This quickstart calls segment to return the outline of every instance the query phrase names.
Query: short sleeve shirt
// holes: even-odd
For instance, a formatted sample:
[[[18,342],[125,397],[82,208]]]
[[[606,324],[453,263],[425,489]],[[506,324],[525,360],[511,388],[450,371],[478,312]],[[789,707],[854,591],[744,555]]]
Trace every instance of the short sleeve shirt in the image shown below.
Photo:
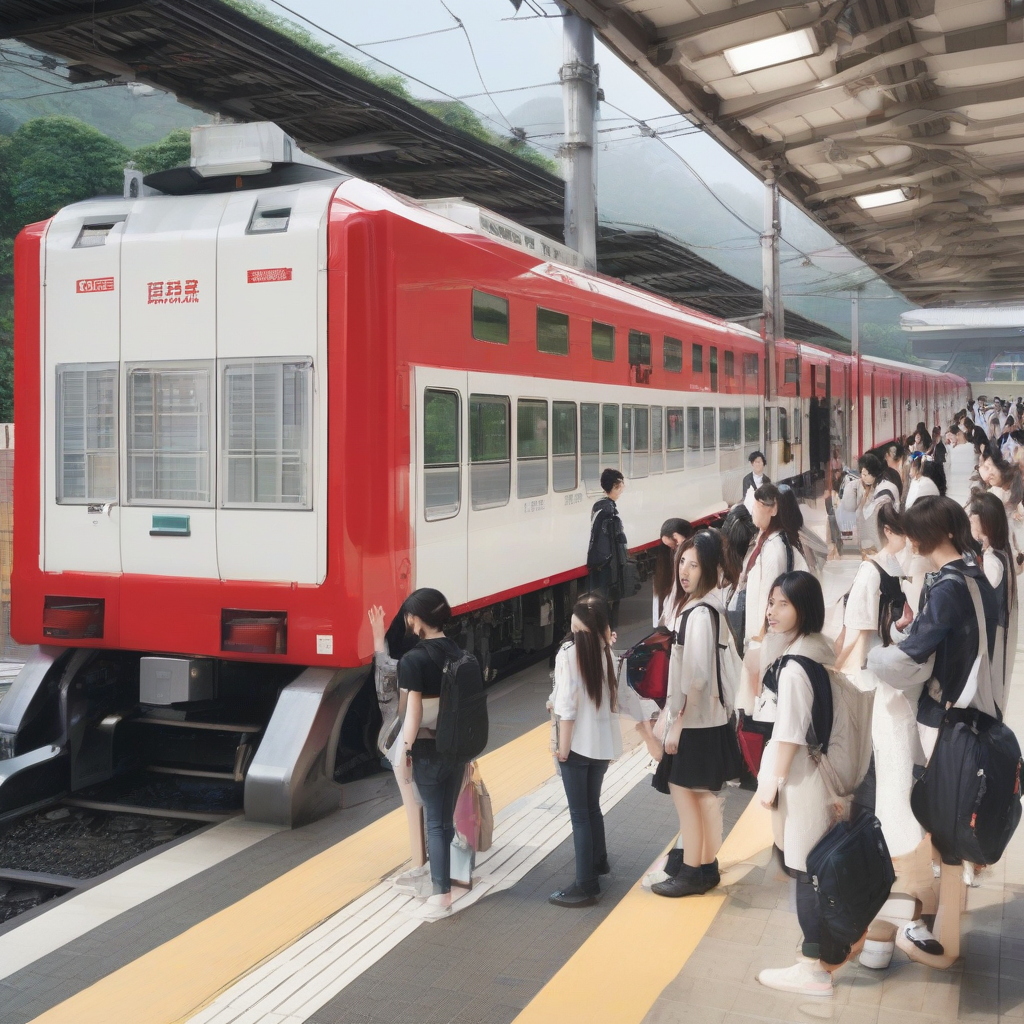
[[[772,735],[774,741],[803,745],[807,744],[807,735],[812,723],[813,690],[806,673],[795,661],[788,661],[782,668],[779,675],[777,715]]]
[[[450,650],[451,642],[444,638],[422,640],[400,660],[398,668],[398,682],[401,689],[421,693],[423,697],[440,697],[444,662]]]
[[[850,629],[873,631],[878,628],[878,620],[881,580],[880,574],[874,565],[870,564],[871,560],[865,560],[860,566],[850,591],[844,616],[844,625]],[[891,576],[902,576],[902,568],[897,560],[882,552],[874,561]]]

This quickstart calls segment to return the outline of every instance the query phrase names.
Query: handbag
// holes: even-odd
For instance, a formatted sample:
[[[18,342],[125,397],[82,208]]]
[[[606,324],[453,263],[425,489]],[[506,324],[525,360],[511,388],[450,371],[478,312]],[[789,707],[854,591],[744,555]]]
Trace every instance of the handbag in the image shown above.
[[[626,665],[627,683],[640,697],[652,700],[660,707],[664,707],[667,697],[668,679],[671,649],[676,637],[675,632],[665,627],[659,627],[628,650],[623,657]]]
[[[740,710],[738,716],[736,736],[742,757],[750,771],[754,776],[758,775],[765,747],[770,739],[774,728],[774,722],[756,720],[750,715]]]

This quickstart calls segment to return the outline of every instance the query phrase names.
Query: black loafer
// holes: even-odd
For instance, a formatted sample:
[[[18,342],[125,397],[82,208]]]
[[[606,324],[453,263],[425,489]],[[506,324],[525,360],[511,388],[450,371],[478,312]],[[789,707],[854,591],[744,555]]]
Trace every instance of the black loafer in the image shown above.
[[[690,867],[683,864],[676,875],[664,881],[654,884],[651,891],[656,895],[673,898],[677,898],[694,895],[703,895],[707,890],[704,884],[703,874],[700,867]]]
[[[548,897],[548,902],[558,906],[574,908],[580,908],[594,905],[598,902],[599,894],[588,894],[574,885],[566,889],[555,892]]]

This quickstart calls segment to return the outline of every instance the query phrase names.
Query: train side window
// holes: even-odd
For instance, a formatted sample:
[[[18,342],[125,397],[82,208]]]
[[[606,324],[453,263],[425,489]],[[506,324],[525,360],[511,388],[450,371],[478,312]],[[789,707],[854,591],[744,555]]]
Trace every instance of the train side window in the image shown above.
[[[683,356],[682,355],[682,341],[665,335],[663,342],[663,365],[665,370],[669,372],[678,373],[682,371]]]
[[[578,483],[577,460],[577,434],[576,403],[555,401],[552,405],[552,483],[554,492],[566,492],[575,490]]]
[[[701,415],[699,407],[686,407],[686,460],[685,464],[687,469],[698,468],[703,465],[701,454]]]
[[[225,364],[223,370],[223,457],[226,470],[221,498],[223,506],[269,505],[310,508],[309,475],[311,448],[311,416],[312,366],[310,360],[285,362],[257,361]]]
[[[662,407],[652,407],[650,411],[650,435],[650,473],[653,475],[662,473],[664,469],[663,442],[663,431],[664,411]]]
[[[684,461],[685,416],[684,409],[671,407],[666,410],[666,468],[670,471],[684,469]]]
[[[712,392],[717,392],[719,388],[718,373],[718,350],[716,346],[710,346],[709,362],[710,374],[710,386]]]
[[[425,518],[430,521],[454,517],[458,514],[461,504],[461,455],[460,448],[461,422],[460,395],[453,391],[427,388],[424,392],[423,446],[424,454],[424,506]]]
[[[758,406],[745,406],[744,411],[744,449],[747,456],[760,448],[760,412]]]
[[[127,475],[129,504],[148,505],[208,506],[213,504],[211,454],[213,361],[203,361],[189,364],[168,364],[129,365],[127,380]]]
[[[784,359],[784,384],[794,384],[799,383],[799,362],[798,358]]]
[[[621,438],[622,468],[626,476],[630,475],[630,460],[629,456],[632,451],[632,406],[622,406],[621,433]]]
[[[548,488],[548,405],[545,400],[519,399],[517,405],[517,498],[526,498],[546,495]]]
[[[569,318],[568,314],[550,310],[537,306],[537,347],[540,352],[552,354],[569,355]]]
[[[759,373],[759,357],[757,353],[749,354],[743,354],[743,364],[744,386],[752,390],[756,391],[758,387]]]
[[[601,457],[601,469],[608,468],[619,469],[619,406],[615,404],[603,404],[602,409]]]
[[[632,418],[633,424],[632,435],[633,447],[631,461],[630,476],[634,478],[642,478],[648,476],[649,470],[650,424],[650,409],[645,406],[633,406],[632,411]]]
[[[507,299],[474,289],[472,296],[472,337],[477,340],[507,345],[509,341],[509,303]]]
[[[63,364],[56,367],[56,499],[59,504],[83,504],[116,501],[118,494],[118,365],[98,364]]]
[[[629,361],[630,365],[636,365],[651,366],[651,334],[631,329],[628,336]]]
[[[721,408],[719,415],[719,448],[723,451],[739,449],[742,442],[742,412],[740,408]]]
[[[734,379],[735,375],[735,358],[734,354],[731,350],[723,351],[723,372],[726,379],[730,381]]]
[[[615,357],[615,328],[611,325],[593,321],[591,334],[592,356],[596,360],[613,362]]]
[[[703,466],[713,465],[716,459],[716,432],[715,428],[716,410],[712,408],[703,408]]]
[[[581,457],[583,481],[587,492],[592,494],[600,492],[600,476],[601,472],[600,451],[601,424],[600,407],[597,403],[581,403]]]
[[[507,505],[510,498],[511,459],[510,424],[510,399],[503,396],[471,394],[469,407],[470,465],[470,482],[471,506],[475,511]]]
[[[785,408],[780,406],[778,409],[778,440],[785,442],[789,442],[788,413]]]
[[[695,374],[703,374],[703,346],[695,343],[691,345],[692,351],[692,372]]]

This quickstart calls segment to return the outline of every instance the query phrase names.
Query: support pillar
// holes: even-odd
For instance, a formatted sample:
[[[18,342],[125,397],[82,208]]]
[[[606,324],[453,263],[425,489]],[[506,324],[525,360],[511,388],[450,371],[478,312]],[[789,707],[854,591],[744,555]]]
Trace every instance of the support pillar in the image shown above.
[[[785,336],[784,317],[780,275],[779,252],[780,225],[778,184],[773,170],[769,167],[765,181],[764,231],[760,236],[762,252],[762,279],[763,314],[765,329],[765,396],[767,403],[777,399],[777,371],[775,342]]]
[[[597,214],[595,164],[596,113],[598,68],[594,60],[594,34],[591,25],[574,13],[565,11],[563,18],[563,63],[559,73],[562,84],[565,131],[563,153],[565,172],[564,237],[567,246],[581,252],[587,269],[596,270]]]
[[[859,333],[859,289],[851,292],[851,354],[853,358],[856,379],[853,391],[855,398],[857,431],[856,440],[850,445],[847,460],[848,465],[855,454],[860,452],[863,444],[864,410],[864,405],[861,351]]]

